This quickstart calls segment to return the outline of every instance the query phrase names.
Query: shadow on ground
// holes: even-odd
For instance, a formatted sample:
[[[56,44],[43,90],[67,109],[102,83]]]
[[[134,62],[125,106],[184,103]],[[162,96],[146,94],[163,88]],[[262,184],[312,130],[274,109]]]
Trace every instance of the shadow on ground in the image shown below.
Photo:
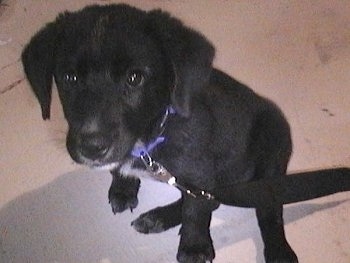
[[[139,197],[140,203],[137,209],[132,213],[127,211],[114,217],[107,201],[107,193],[111,178],[108,173],[98,173],[90,171],[77,171],[60,177],[51,183],[17,198],[6,205],[0,211],[0,262],[20,263],[25,262],[47,263],[54,262],[70,263],[109,262],[117,263],[140,262],[174,262],[178,243],[178,227],[164,233],[153,235],[144,235],[135,232],[129,223],[143,212],[177,199],[179,195],[177,190],[153,181],[143,180]],[[246,239],[252,239],[256,247],[258,262],[262,262],[263,247],[253,210],[224,207],[215,212],[213,221],[222,223],[214,224],[211,231],[216,249],[220,249]],[[340,205],[341,201],[319,205],[315,204],[301,204],[285,208],[285,218],[287,224],[316,212]]]

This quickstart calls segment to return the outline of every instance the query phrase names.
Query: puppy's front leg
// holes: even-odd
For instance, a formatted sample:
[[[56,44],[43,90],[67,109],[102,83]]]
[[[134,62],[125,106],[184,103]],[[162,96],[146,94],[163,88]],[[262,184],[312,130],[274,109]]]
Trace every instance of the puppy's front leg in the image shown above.
[[[212,211],[216,209],[219,205],[218,202],[194,198],[190,196],[184,196],[182,212],[182,226],[180,232],[181,237],[177,256],[177,260],[181,263],[204,263],[210,261],[210,262],[214,259],[215,255],[209,228],[212,214]]]
[[[163,207],[158,207],[140,215],[137,219],[132,222],[132,225],[138,232],[147,234],[150,233],[157,233],[165,231],[172,227],[178,226],[181,222],[182,212],[182,202],[183,204],[182,198],[175,202]]]
[[[128,208],[132,211],[138,205],[138,201],[137,196],[140,186],[140,179],[135,177],[130,177],[124,176],[120,174],[119,170],[115,170],[111,172],[113,179],[108,193],[109,203],[111,204],[112,210],[114,214],[122,212]]]

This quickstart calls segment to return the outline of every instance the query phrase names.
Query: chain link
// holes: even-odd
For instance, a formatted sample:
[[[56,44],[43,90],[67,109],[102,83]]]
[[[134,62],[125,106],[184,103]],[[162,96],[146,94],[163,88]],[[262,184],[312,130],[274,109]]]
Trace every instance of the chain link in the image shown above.
[[[144,164],[146,168],[152,177],[159,181],[163,182],[176,187],[180,190],[186,193],[194,198],[202,197],[208,200],[214,200],[215,198],[213,195],[203,190],[197,191],[193,191],[181,185],[176,182],[176,178],[170,174],[170,173],[164,166],[157,162],[153,160],[151,156],[146,152],[142,152],[140,155],[140,158]]]

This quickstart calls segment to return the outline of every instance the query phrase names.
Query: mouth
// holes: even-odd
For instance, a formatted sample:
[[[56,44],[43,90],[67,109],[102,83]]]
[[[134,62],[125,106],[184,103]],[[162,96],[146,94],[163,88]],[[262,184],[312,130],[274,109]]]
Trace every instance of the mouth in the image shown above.
[[[78,153],[74,156],[73,160],[77,163],[88,167],[91,169],[103,171],[109,171],[114,170],[120,166],[120,162],[111,160],[111,161],[104,160],[100,160],[98,159],[94,160],[87,158],[84,156]]]
[[[108,154],[103,157],[105,158],[97,159],[92,159],[88,158],[81,154],[78,154],[79,158],[79,163],[88,167],[95,170],[106,171],[110,171],[115,169],[119,167],[120,165],[120,161],[114,156],[113,155],[111,150]]]
[[[78,135],[73,136],[69,136],[70,133],[68,133],[66,146],[69,153],[72,159],[77,163],[88,167],[95,170],[110,171],[114,170],[121,166],[130,153],[130,145],[134,145],[134,143],[126,143],[124,142],[115,144],[111,143],[107,144],[101,138],[101,140],[96,136],[92,138],[82,139]]]

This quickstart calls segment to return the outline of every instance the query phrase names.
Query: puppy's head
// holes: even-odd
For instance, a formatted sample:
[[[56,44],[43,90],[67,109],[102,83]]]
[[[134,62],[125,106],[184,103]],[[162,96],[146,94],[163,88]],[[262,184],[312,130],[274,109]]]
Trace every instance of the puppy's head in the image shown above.
[[[76,162],[95,167],[111,167],[116,165],[128,155],[138,139],[147,140],[154,126],[169,104],[173,105],[178,113],[184,117],[190,116],[190,99],[207,84],[210,73],[214,50],[208,41],[199,34],[183,26],[181,22],[158,10],[146,12],[124,5],[112,5],[108,6],[91,6],[74,13],[69,12],[59,15],[55,21],[48,24],[33,37],[22,53],[22,59],[26,75],[41,106],[43,119],[50,119],[51,87],[54,78],[69,127],[67,138],[67,148],[71,156]]]

